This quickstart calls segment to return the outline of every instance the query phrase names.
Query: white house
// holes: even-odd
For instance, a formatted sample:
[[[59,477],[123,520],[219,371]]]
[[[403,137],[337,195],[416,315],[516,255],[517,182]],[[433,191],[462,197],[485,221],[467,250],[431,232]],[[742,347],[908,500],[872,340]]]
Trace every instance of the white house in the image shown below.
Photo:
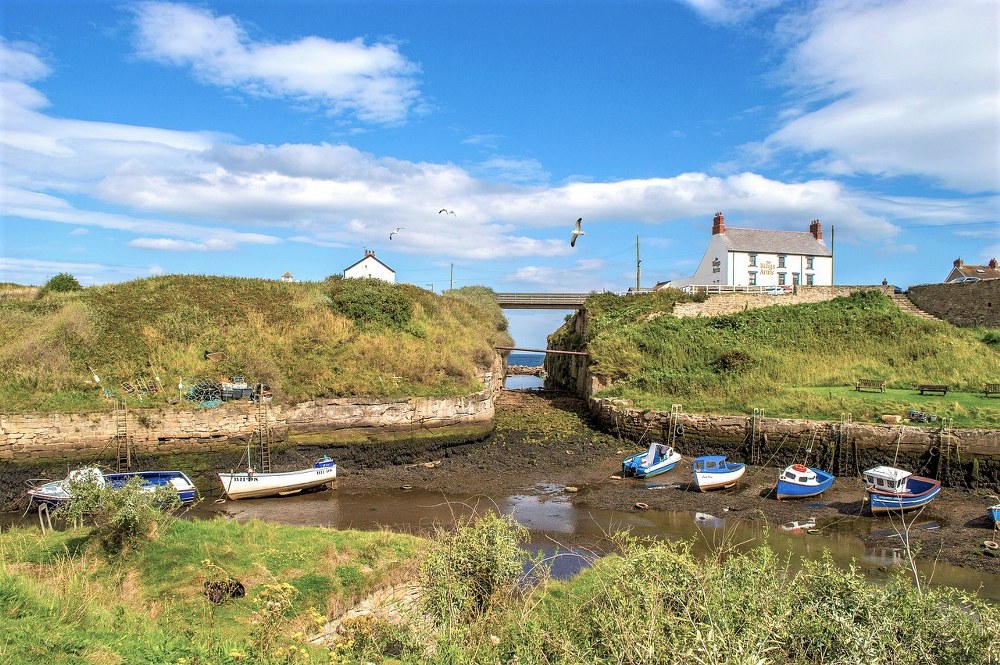
[[[371,278],[378,279],[395,284],[395,271],[376,258],[375,253],[367,249],[364,258],[344,270],[344,278]]]
[[[820,220],[811,221],[808,232],[781,231],[758,229],[726,228],[723,215],[720,211],[714,217],[711,237],[708,248],[695,274],[691,277],[672,280],[668,285],[675,288],[691,285],[763,286],[832,285],[833,255],[823,240]]]

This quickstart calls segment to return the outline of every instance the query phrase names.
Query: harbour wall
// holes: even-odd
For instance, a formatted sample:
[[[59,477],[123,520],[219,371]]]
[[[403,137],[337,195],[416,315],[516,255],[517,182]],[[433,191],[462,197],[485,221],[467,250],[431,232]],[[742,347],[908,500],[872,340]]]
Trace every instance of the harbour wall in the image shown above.
[[[485,390],[471,394],[452,397],[405,397],[397,398],[363,397],[318,399],[292,404],[269,403],[262,409],[250,402],[228,402],[209,409],[133,408],[127,411],[126,422],[128,435],[134,450],[150,456],[184,453],[214,453],[234,450],[234,446],[243,445],[258,428],[263,417],[275,438],[293,441],[369,442],[395,438],[401,433],[438,433],[446,438],[449,429],[493,429],[495,400],[503,384],[503,360],[498,355],[490,370],[478,372]],[[107,412],[73,413],[0,414],[0,462],[31,462],[69,460],[113,459],[117,453],[115,440],[119,424],[110,408]]]

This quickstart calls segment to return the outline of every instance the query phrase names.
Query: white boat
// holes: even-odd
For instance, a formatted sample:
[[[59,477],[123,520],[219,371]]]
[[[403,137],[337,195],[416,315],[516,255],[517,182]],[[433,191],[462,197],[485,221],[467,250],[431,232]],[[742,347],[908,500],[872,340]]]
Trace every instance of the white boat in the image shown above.
[[[336,480],[336,466],[335,461],[325,456],[312,467],[297,471],[260,473],[251,468],[246,471],[225,473],[218,474],[226,495],[230,500],[276,496],[284,496],[327,485]]]
[[[640,478],[652,477],[673,469],[683,457],[671,447],[657,442],[652,442],[648,451],[635,454],[624,460],[622,464],[622,477],[634,476]]]
[[[134,478],[138,479],[144,492],[152,493],[160,486],[168,485],[176,491],[182,504],[191,504],[196,499],[196,488],[188,476],[180,471],[137,471],[106,474],[96,467],[87,467],[71,471],[66,479],[46,482],[40,481],[30,481],[27,494],[32,504],[45,504],[51,507],[67,504],[73,498],[71,491],[73,482],[91,482],[99,486],[119,489]]]
[[[695,485],[702,491],[733,487],[745,473],[746,469],[745,464],[726,461],[726,456],[714,455],[695,457],[692,466],[692,474]]]

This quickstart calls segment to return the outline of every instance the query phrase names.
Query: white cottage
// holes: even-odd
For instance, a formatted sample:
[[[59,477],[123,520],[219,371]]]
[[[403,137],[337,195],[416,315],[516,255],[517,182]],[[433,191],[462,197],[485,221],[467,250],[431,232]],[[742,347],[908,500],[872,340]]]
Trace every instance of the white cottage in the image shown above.
[[[395,271],[376,258],[375,253],[367,249],[364,258],[344,270],[344,278],[371,278],[378,279],[395,284]]]
[[[690,285],[766,286],[782,286],[790,288],[795,285],[832,285],[833,255],[823,240],[820,220],[811,221],[808,232],[781,231],[758,229],[726,228],[723,214],[719,212],[714,217],[711,237],[708,248],[695,274],[691,277],[673,280],[668,285],[677,288]]]

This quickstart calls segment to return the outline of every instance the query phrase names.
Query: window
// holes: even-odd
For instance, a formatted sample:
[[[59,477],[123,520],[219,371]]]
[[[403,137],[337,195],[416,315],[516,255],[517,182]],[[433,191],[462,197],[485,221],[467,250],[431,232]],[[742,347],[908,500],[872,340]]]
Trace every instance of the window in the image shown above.
[[[749,266],[757,266],[757,254],[753,253],[755,254],[749,254]]]
[[[792,272],[792,281],[793,285],[798,285],[800,282],[800,273],[796,272]]]
[[[807,274],[806,277],[806,282],[807,286],[813,286],[814,284],[814,275],[812,274]]]
[[[808,256],[810,257],[806,257],[806,269],[809,270],[813,270],[814,268],[814,257]]]
[[[778,285],[785,285],[786,281],[786,273],[782,272],[778,272]]]
[[[755,272],[749,272],[748,283],[751,287],[757,285],[757,273]]]
[[[786,267],[786,255],[779,255],[778,258],[778,268],[782,268]]]

